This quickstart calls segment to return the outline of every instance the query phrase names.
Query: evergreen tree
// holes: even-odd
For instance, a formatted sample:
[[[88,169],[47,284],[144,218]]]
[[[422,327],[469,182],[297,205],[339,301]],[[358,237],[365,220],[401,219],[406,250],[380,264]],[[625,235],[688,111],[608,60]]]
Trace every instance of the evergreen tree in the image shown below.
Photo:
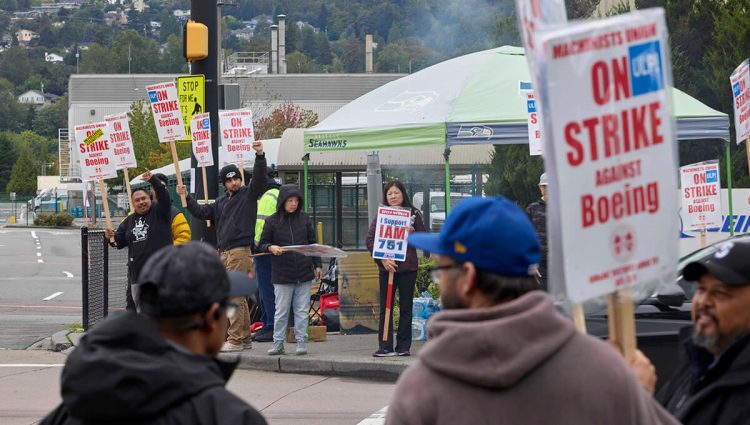
[[[23,148],[12,169],[10,178],[6,186],[6,192],[15,192],[20,196],[31,196],[36,194],[37,184],[36,179],[39,174],[39,164],[34,157],[30,150]]]
[[[4,190],[9,182],[11,175],[11,171],[17,159],[17,154],[6,132],[2,132],[0,135],[0,190]]]

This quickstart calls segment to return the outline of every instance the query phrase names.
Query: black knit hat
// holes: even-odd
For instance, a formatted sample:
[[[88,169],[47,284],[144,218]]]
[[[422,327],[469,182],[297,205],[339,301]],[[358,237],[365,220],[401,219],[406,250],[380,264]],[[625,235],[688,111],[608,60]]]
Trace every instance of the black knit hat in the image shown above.
[[[155,253],[145,264],[134,290],[137,305],[142,314],[154,317],[175,317],[193,314],[208,309],[212,303],[222,301],[231,296],[254,296],[258,286],[256,280],[252,280],[244,273],[234,271],[226,272],[217,253],[210,245],[200,242],[189,242],[184,244],[164,247]]]
[[[219,177],[222,184],[229,179],[236,178],[241,178],[240,171],[237,166],[233,164],[230,164],[225,166],[220,170]]]

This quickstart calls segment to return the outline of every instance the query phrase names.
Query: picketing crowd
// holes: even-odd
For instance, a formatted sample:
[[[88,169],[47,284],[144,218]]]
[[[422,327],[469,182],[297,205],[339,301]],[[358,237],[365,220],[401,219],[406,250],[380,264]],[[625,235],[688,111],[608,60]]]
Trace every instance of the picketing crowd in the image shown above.
[[[728,242],[713,254],[684,268],[682,276],[698,285],[692,303],[693,326],[684,330],[676,372],[654,396],[657,378],[651,361],[638,350],[626,359],[609,343],[578,332],[545,292],[547,279],[546,213],[547,179],[543,174],[538,183],[542,197],[523,211],[504,197],[470,197],[454,207],[439,233],[428,233],[419,210],[412,206],[404,185],[395,180],[384,185],[383,205],[409,210],[408,247],[405,261],[376,260],[380,283],[380,321],[376,357],[410,356],[412,309],[419,251],[436,259],[430,275],[439,286],[442,311],[430,319],[428,340],[415,363],[400,376],[387,413],[387,424],[553,423],[558,424],[746,424],[750,384],[750,242]],[[217,247],[192,240],[184,215],[172,205],[163,175],[143,174],[150,187],[132,192],[133,213],[105,235],[113,247],[128,250],[127,312],[113,315],[86,334],[68,358],[62,377],[62,404],[44,420],[44,424],[139,423],[265,424],[261,414],[224,388],[237,363],[217,358],[219,352],[237,352],[252,348],[252,340],[272,343],[268,355],[285,355],[285,332],[293,317],[296,355],[307,354],[307,325],[312,281],[321,277],[321,259],[293,252],[284,247],[316,243],[313,222],[303,210],[303,194],[297,186],[277,184],[267,166],[261,142],[253,143],[256,156],[251,179],[244,186],[240,168],[230,164],[219,171],[225,194],[209,204],[200,204],[180,185],[176,192],[187,197],[187,210],[196,219],[209,220],[216,229]],[[394,344],[393,317],[385,317],[386,299],[397,296],[401,304]],[[250,304],[261,306],[263,328],[252,336],[250,331]],[[372,253],[376,224],[373,220],[365,243]]]

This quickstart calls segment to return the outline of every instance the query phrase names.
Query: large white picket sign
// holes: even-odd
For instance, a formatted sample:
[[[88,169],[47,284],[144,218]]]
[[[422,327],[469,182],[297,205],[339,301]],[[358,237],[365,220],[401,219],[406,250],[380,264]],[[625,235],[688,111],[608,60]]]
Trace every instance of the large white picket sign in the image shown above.
[[[212,155],[211,132],[210,118],[209,113],[197,114],[192,118],[190,123],[192,144],[193,153],[199,166],[204,167],[209,167],[214,165],[213,155]]]
[[[107,129],[110,143],[112,144],[113,153],[116,169],[132,168],[136,168],[137,164],[131,135],[129,125],[128,117],[127,113],[122,113],[113,115],[105,116],[105,121],[108,125]]]
[[[750,62],[747,58],[741,65],[736,68],[730,76],[730,80],[732,88],[736,138],[738,144],[750,137]]]
[[[159,140],[161,143],[174,142],[187,138],[175,82],[171,81],[152,85],[146,87]]]
[[[255,137],[251,110],[247,109],[219,111],[221,143],[225,150],[227,155],[225,159],[231,163],[248,163],[254,160],[255,154],[252,147]]]
[[[562,279],[568,296],[573,302],[580,302],[638,284],[653,284],[673,279],[678,256],[677,167],[673,113],[670,94],[671,70],[664,12],[659,8],[542,32],[538,39],[545,47],[544,63],[540,65],[541,89],[547,170],[550,175],[550,202],[551,280]]]
[[[692,230],[704,230],[711,228],[719,227],[722,223],[719,166],[718,161],[713,161],[684,166],[680,168],[681,184],[681,218],[683,222],[683,229]]]
[[[96,123],[80,125],[74,127],[74,135],[80,157],[81,175],[83,180],[92,180],[109,178],[116,174],[115,162],[110,144],[107,134],[107,122],[98,122]]]
[[[408,247],[407,241],[408,233],[408,229],[411,225],[411,213],[408,209],[380,206],[377,213],[374,244],[373,249],[373,258],[378,259],[388,259],[398,261],[405,261]]]

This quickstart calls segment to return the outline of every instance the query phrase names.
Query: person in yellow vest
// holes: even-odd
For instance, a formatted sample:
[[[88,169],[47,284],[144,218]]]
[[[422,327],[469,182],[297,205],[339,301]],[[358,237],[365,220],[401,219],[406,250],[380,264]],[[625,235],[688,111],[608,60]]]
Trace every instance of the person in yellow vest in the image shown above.
[[[253,340],[259,342],[269,342],[273,341],[274,320],[275,310],[275,302],[274,289],[271,276],[272,270],[271,262],[272,262],[271,256],[258,256],[254,258],[256,274],[258,280],[259,288],[262,329],[253,336]],[[274,179],[274,171],[269,169],[268,173],[267,184],[263,193],[258,201],[256,225],[255,226],[255,246],[258,246],[266,219],[276,212],[280,185]]]
[[[179,209],[172,205],[170,210],[171,228],[173,244],[176,245],[188,242],[192,240],[192,232],[184,214]],[[168,185],[168,178],[165,174],[157,173],[153,175],[158,178],[166,188]],[[153,198],[152,202],[158,202],[152,194]],[[153,189],[151,194],[156,193]]]

